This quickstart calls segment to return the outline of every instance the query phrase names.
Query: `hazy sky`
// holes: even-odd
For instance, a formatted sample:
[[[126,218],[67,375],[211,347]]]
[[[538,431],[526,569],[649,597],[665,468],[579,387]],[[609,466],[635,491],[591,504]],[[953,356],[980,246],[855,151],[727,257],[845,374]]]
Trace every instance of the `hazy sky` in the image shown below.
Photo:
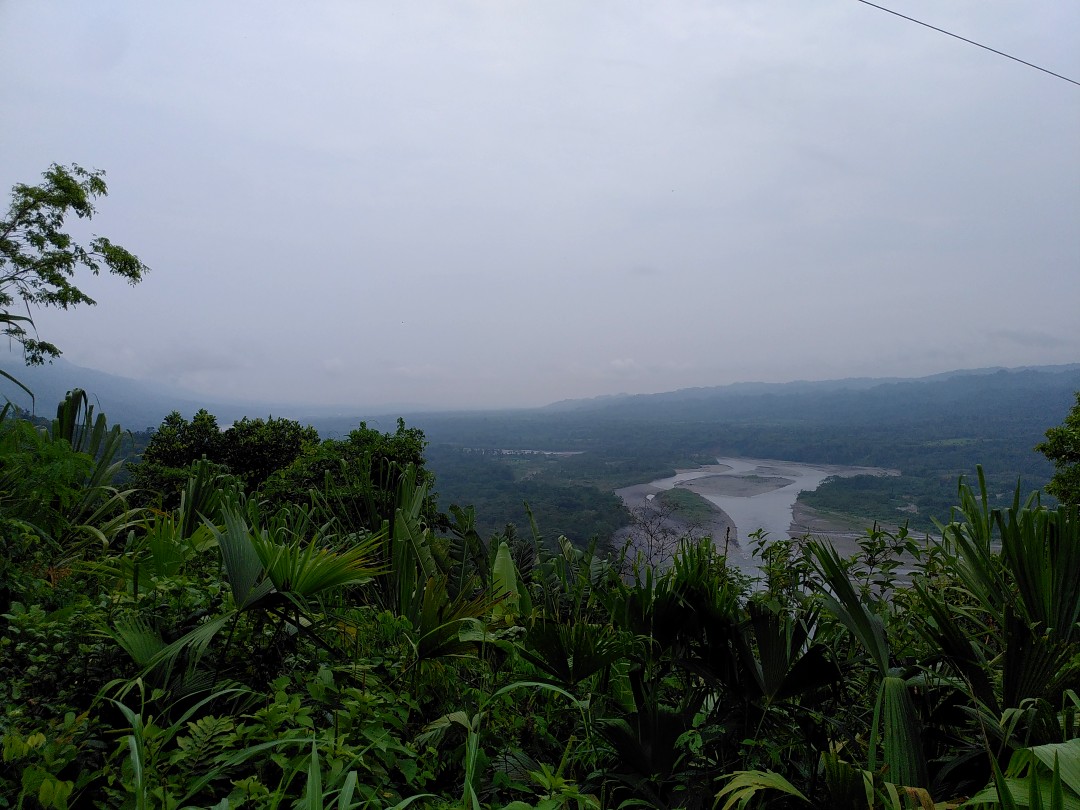
[[[136,252],[154,271],[135,289],[112,279],[87,279],[84,287],[98,307],[36,315],[41,336],[59,344],[71,362],[127,376],[169,381],[212,396],[373,405],[410,403],[439,406],[536,405],[564,398],[750,381],[923,374],[964,367],[1080,361],[1080,88],[852,0],[492,0],[488,2],[145,2],[0,0],[0,187],[35,181],[52,161],[105,169],[110,191],[91,227]],[[893,8],[1080,81],[1080,5],[1074,0],[890,0]]]

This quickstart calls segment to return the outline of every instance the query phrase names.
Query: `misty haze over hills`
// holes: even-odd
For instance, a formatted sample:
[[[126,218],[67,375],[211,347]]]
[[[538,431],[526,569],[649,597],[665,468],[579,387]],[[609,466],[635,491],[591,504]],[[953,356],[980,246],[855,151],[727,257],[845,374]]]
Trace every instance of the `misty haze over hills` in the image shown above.
[[[156,427],[167,414],[175,410],[190,418],[203,407],[216,415],[223,425],[247,416],[254,418],[270,415],[298,419],[310,419],[339,415],[369,414],[376,411],[355,405],[343,406],[302,405],[282,399],[272,401],[206,397],[185,389],[160,383],[133,379],[75,365],[61,358],[46,366],[23,367],[19,358],[17,362],[8,362],[5,369],[34,392],[34,400],[8,380],[0,380],[0,395],[24,410],[32,410],[40,415],[49,415],[68,390],[79,387],[88,392],[97,409],[105,413],[110,419],[132,430]],[[427,409],[413,404],[402,404],[400,412],[416,413]],[[383,413],[387,409],[383,405],[376,412]]]
[[[908,383],[940,382],[955,378],[988,375],[1000,372],[1016,373],[1029,371],[1040,373],[1066,373],[1080,370],[1080,363],[1062,365],[1026,366],[1011,368],[999,366],[985,368],[953,370],[920,377],[859,377],[813,381],[809,380],[797,380],[783,383],[739,382],[721,386],[688,388],[652,394],[618,394],[585,399],[564,400],[545,406],[548,411],[617,407],[632,404],[640,405],[711,400],[744,396],[779,395],[849,391],[863,391],[885,385]]]
[[[242,417],[285,417],[316,425],[324,435],[344,434],[362,420],[392,423],[391,419],[424,415],[421,421],[441,422],[456,415],[465,420],[484,413],[583,416],[591,415],[617,419],[659,419],[738,420],[772,418],[792,419],[811,411],[828,421],[859,423],[866,414],[875,419],[891,403],[898,412],[928,417],[971,394],[971,385],[983,384],[999,400],[1014,400],[1019,408],[1033,389],[1054,392],[1048,409],[1064,409],[1045,424],[1047,428],[1065,414],[1073,391],[1080,389],[1080,364],[956,370],[918,378],[858,378],[780,383],[745,382],[713,387],[701,387],[654,394],[621,394],[558,402],[539,408],[441,412],[408,404],[395,409],[357,405],[315,406],[279,401],[212,400],[179,388],[127,378],[77,366],[61,359],[48,366],[14,368],[14,375],[34,391],[36,413],[48,416],[68,389],[83,388],[109,420],[136,431],[155,427],[174,409],[189,418],[202,407],[215,414],[223,426]],[[31,408],[29,396],[5,379],[0,382],[0,394],[24,409]]]

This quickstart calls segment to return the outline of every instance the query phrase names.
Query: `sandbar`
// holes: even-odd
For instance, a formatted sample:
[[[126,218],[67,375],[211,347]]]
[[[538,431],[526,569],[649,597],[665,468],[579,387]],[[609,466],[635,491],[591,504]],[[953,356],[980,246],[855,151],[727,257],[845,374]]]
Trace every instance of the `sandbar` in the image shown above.
[[[681,482],[675,486],[686,488],[706,496],[711,495],[737,497],[751,497],[788,486],[794,483],[794,479],[775,476],[741,475],[708,475]]]

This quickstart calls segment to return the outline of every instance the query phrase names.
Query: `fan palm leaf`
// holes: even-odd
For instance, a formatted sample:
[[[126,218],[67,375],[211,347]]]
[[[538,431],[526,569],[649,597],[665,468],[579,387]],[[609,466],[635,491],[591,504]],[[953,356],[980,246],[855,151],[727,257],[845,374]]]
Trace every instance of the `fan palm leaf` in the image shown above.
[[[384,541],[380,533],[359,537],[354,545],[345,551],[335,551],[322,547],[314,538],[307,543],[291,542],[276,542],[267,535],[250,534],[250,541],[267,579],[277,592],[305,600],[314,598],[332,589],[366,582],[383,570],[371,563],[377,549]]]
[[[267,596],[274,584],[264,578],[265,570],[260,556],[252,539],[252,532],[244,516],[236,506],[227,506],[222,511],[223,529],[208,522],[205,524],[216,540],[221,553],[226,576],[236,608],[241,610],[248,609]]]
[[[943,528],[941,546],[945,580],[916,582],[914,590],[920,609],[915,612],[917,630],[942,652],[942,657],[965,683],[973,704],[969,711],[994,722],[980,722],[984,735],[1009,747],[1053,740],[1053,726],[1039,712],[1028,711],[1033,705],[1057,705],[1080,673],[1080,576],[1080,524],[1075,507],[1031,508],[1031,498],[1021,507],[1018,488],[1010,508],[991,511],[980,469],[979,495],[961,481],[959,519]],[[1008,724],[996,722],[1008,714]]]

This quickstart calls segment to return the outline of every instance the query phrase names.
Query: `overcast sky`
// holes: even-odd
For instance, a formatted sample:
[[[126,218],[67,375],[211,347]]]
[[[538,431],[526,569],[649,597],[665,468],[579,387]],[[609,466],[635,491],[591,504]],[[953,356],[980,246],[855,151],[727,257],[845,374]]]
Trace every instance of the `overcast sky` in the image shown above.
[[[958,368],[1080,362],[1080,87],[851,0],[567,0],[363,2],[63,2],[0,0],[0,187],[35,181],[52,161],[104,169],[111,189],[91,227],[136,252],[154,271],[134,289],[110,278],[84,280],[98,307],[36,314],[41,337],[56,342],[71,362],[123,375],[175,383],[213,397],[364,405],[513,406],[621,392],[649,392],[736,382],[927,374]],[[1080,4],[1072,0],[890,0],[889,7],[1080,81]]]

